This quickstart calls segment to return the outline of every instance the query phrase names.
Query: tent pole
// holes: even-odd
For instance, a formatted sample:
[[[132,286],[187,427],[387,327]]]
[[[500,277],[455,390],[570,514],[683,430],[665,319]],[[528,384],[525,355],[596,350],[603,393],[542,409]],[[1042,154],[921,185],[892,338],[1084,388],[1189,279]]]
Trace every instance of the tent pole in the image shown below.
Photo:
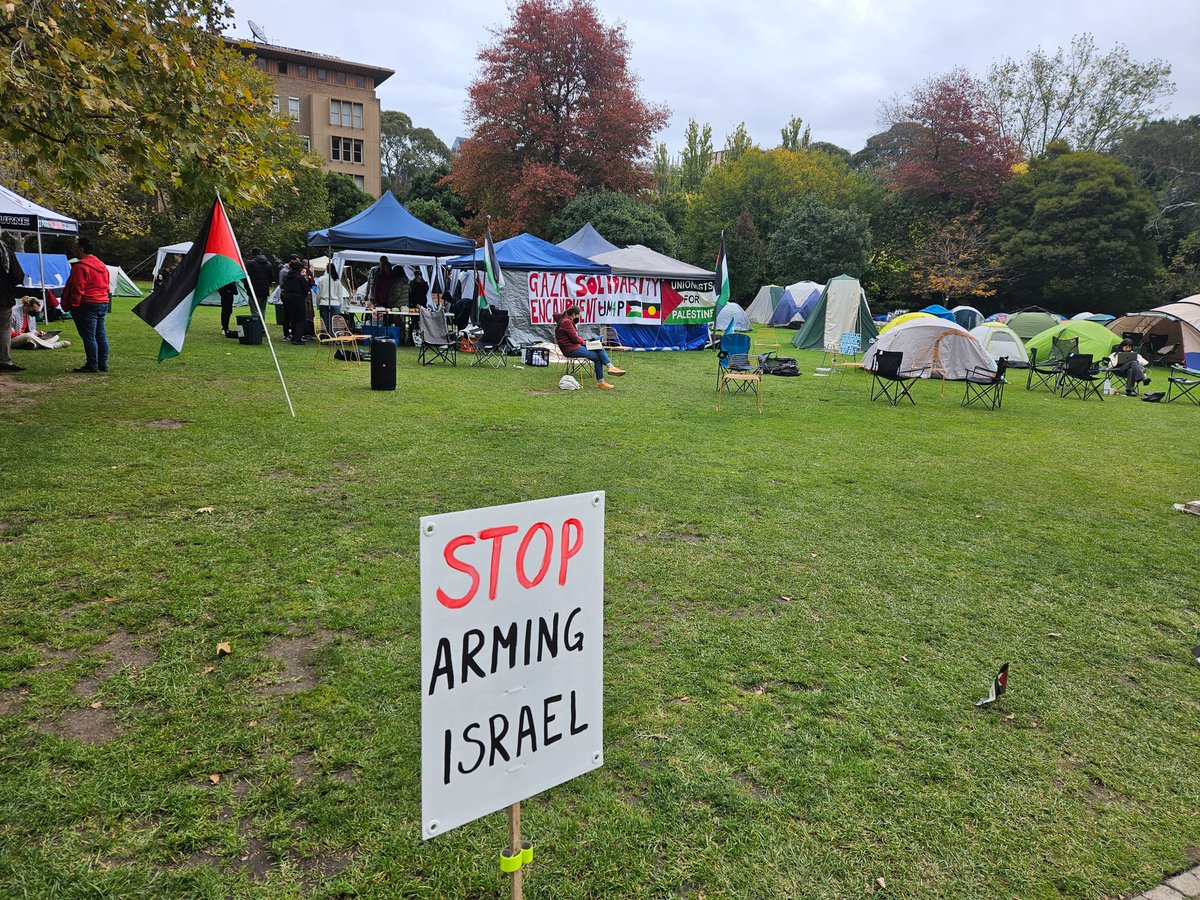
[[[41,284],[43,308],[42,313],[45,318],[45,321],[49,321],[50,307],[47,296],[47,287],[45,282],[43,250],[42,243],[42,236],[40,228],[40,221],[38,221],[37,233],[37,237],[39,261],[39,275]]]

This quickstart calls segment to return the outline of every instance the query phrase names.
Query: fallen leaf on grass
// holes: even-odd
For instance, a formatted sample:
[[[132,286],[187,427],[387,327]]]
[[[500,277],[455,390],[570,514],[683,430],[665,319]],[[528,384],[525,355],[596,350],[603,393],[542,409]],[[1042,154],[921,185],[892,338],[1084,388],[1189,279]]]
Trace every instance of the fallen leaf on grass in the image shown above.
[[[885,879],[882,877],[878,877],[875,882],[877,886],[881,889],[886,889],[887,885]]]
[[[233,651],[231,645],[227,642],[221,642],[216,644],[216,653],[219,658],[226,655],[231,655]]]
[[[313,579],[309,578],[304,580],[307,582],[305,583],[310,584],[314,584],[315,582]]]
[[[973,516],[977,519],[981,519],[983,517],[982,514],[975,514],[975,516]]]
[[[303,778],[300,777],[296,777],[294,781],[294,786],[298,786],[303,782]]]
[[[202,672],[203,675],[209,675],[215,671],[215,666],[209,666],[205,667]]]
[[[1047,637],[1051,639],[1057,639],[1061,638],[1061,633],[1055,632],[1049,632]]]
[[[248,724],[248,728],[253,728],[257,727],[257,723],[258,724],[256,720],[251,720]]]
[[[90,704],[90,708],[94,710],[99,710],[102,706],[102,704],[99,700]]]
[[[195,510],[196,514],[211,514],[215,512],[215,507],[202,507]]]
[[[901,655],[901,660],[906,663],[910,661],[909,657],[905,655]]]
[[[113,597],[104,597],[102,602],[107,603],[113,603],[118,602],[116,597]]]
[[[1031,718],[1030,723],[1033,728],[1037,728],[1041,727],[1037,721]]]
[[[221,780],[221,774],[217,773],[213,773],[208,776],[208,780],[214,785],[218,784]]]
[[[1016,718],[1014,713],[1010,713],[1002,717],[1004,721],[1012,721]]]
[[[810,556],[814,559],[818,558],[818,554],[815,552],[810,552]]]
[[[786,602],[791,602],[793,598],[788,596],[780,595],[780,600]]]

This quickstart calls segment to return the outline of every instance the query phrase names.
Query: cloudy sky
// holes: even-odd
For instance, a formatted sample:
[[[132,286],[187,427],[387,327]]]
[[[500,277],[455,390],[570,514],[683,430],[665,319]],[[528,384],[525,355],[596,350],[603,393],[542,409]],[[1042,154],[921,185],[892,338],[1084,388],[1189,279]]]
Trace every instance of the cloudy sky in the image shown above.
[[[711,123],[717,148],[741,120],[761,147],[778,145],[780,128],[795,114],[811,126],[812,138],[856,151],[877,131],[881,102],[957,65],[982,75],[993,60],[1008,56],[1021,58],[1039,45],[1050,52],[1083,31],[1092,33],[1102,53],[1123,42],[1137,62],[1160,58],[1170,63],[1177,90],[1167,102],[1168,115],[1200,115],[1200,2],[1193,0],[1015,0],[1003,5],[989,0],[802,0],[796,2],[755,0],[596,0],[605,23],[624,22],[633,47],[629,67],[640,76],[643,97],[671,108],[671,124],[657,137],[677,153],[689,118]],[[391,68],[397,73],[377,90],[384,109],[400,109],[448,143],[467,133],[462,121],[467,86],[479,69],[474,55],[509,18],[506,5],[498,0],[458,0],[443,5],[356,0],[353,4],[296,0],[284,6],[273,0],[233,0],[237,16],[231,35],[249,38],[248,19],[264,27],[270,42]]]

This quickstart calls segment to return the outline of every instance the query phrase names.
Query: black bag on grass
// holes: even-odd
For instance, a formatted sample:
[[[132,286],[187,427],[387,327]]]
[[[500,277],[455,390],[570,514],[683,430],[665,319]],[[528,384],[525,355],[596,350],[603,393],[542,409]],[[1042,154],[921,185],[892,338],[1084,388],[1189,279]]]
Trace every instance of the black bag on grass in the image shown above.
[[[776,357],[772,354],[765,354],[758,357],[760,368],[763,374],[789,377],[800,376],[800,372],[796,358],[782,357]]]

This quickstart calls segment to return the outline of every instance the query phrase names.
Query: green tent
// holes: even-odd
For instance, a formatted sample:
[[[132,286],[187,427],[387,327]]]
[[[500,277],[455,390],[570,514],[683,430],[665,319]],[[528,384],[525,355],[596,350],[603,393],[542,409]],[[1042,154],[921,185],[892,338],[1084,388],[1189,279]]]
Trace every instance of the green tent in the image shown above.
[[[1050,358],[1054,338],[1062,340],[1078,339],[1078,353],[1089,354],[1096,360],[1109,356],[1120,341],[1121,337],[1101,324],[1085,320],[1070,320],[1055,325],[1026,340],[1026,349],[1031,352],[1036,348],[1038,360],[1044,360]]]
[[[1004,323],[1010,328],[1026,343],[1033,337],[1061,322],[1060,318],[1045,310],[1038,308],[1031,308],[1009,315]]]
[[[825,286],[812,312],[792,340],[794,346],[801,349],[819,349],[836,351],[840,348],[841,336],[846,333],[857,333],[861,340],[860,348],[865,352],[871,340],[878,336],[878,330],[872,319],[863,289],[857,279],[843,274],[830,279]]]
[[[118,297],[143,297],[143,293],[129,277],[120,266],[109,265],[108,269],[110,278],[110,295]]]

